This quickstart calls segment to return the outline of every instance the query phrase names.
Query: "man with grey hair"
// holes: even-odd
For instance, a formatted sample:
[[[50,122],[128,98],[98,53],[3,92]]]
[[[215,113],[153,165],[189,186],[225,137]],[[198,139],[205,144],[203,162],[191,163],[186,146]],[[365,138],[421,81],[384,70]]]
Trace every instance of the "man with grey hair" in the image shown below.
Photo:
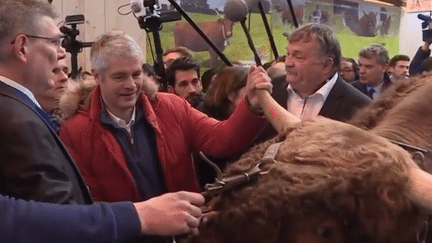
[[[386,48],[381,45],[376,44],[372,44],[361,49],[359,53],[359,59],[360,79],[352,83],[353,86],[362,92],[367,95],[372,99],[377,99],[385,89],[389,87],[392,83],[386,72],[390,60]]]
[[[65,58],[65,51],[61,46],[61,34],[54,21],[54,14],[50,6],[37,0],[1,0],[0,6],[0,174],[0,242],[108,242],[123,241],[142,235],[170,235],[189,232],[197,226],[202,213],[200,207],[204,202],[204,197],[197,193],[185,192],[168,193],[143,202],[133,203],[129,202],[89,205],[56,205],[41,202],[48,202],[60,204],[90,204],[92,200],[85,184],[73,161],[55,131],[55,126],[36,98],[53,87],[52,72],[60,60]],[[13,199],[18,198],[35,201],[27,202]],[[83,149],[92,149],[90,145]]]
[[[273,96],[276,101],[290,112],[301,119],[312,119],[319,115],[333,119],[343,121],[350,119],[357,110],[370,102],[370,99],[340,78],[337,72],[339,68],[341,60],[341,53],[339,41],[333,34],[331,29],[325,25],[313,23],[302,26],[290,34],[288,40],[287,52],[285,61],[286,75],[273,79]],[[269,124],[257,140],[257,142],[266,140],[276,135],[275,129]]]
[[[254,89],[259,88],[271,90],[270,80],[265,74],[264,69],[251,67],[247,88],[247,98],[243,100],[229,119],[222,122],[210,118],[192,107],[185,99],[169,93],[157,93],[146,87],[154,85],[152,79],[142,73],[143,59],[141,49],[131,37],[121,32],[109,32],[96,39],[91,50],[92,71],[97,84],[87,107],[80,107],[74,115],[66,120],[60,131],[61,137],[71,152],[86,181],[94,198],[100,201],[136,201],[148,199],[164,193],[182,190],[198,192],[202,190],[199,185],[191,154],[200,151],[215,157],[224,157],[244,152],[255,138],[257,133],[267,121],[253,112],[260,107]],[[146,242],[163,242],[163,239],[146,239]]]

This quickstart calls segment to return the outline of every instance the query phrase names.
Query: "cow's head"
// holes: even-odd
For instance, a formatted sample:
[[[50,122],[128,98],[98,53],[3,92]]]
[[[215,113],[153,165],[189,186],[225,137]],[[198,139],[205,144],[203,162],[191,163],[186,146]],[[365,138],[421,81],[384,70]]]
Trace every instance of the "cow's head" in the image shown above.
[[[277,138],[255,147],[238,161],[227,168],[226,176],[240,175],[260,162],[261,168],[265,173],[254,182],[224,193],[212,201],[212,208],[218,212],[200,225],[200,235],[193,242],[275,243],[279,242],[292,243],[302,242],[317,243],[370,242],[413,242],[420,224],[420,214],[410,201],[407,185],[410,156],[407,152],[383,138],[350,125],[319,117],[316,121],[305,121],[292,126]],[[275,158],[275,162],[264,162],[260,160],[269,146],[276,142],[283,142]]]
[[[235,22],[232,21],[226,18],[223,18],[218,20],[218,22],[222,25],[222,29],[224,32],[223,34],[226,39],[230,38],[232,36],[233,26]]]
[[[228,166],[226,176],[241,175],[258,164],[264,172],[257,180],[230,191],[226,191],[212,201],[212,208],[218,212],[200,224],[200,233],[193,242],[237,242],[273,243],[284,242],[288,243],[307,242],[315,243],[328,242],[336,243],[343,242],[383,242],[402,243],[415,242],[421,223],[420,211],[412,203],[407,183],[410,170],[414,163],[408,152],[372,132],[368,132],[351,125],[320,117],[311,121],[299,121],[271,99],[261,103],[268,118],[279,132],[279,137],[254,147],[238,161]],[[266,150],[275,142],[283,142],[273,160],[261,160]]]
[[[367,15],[363,10],[364,15],[360,18],[358,23],[359,25],[359,29],[361,29],[363,33],[364,36],[375,36],[376,34],[377,26],[376,28],[377,22],[377,17],[376,19],[377,13],[371,12],[370,11]]]

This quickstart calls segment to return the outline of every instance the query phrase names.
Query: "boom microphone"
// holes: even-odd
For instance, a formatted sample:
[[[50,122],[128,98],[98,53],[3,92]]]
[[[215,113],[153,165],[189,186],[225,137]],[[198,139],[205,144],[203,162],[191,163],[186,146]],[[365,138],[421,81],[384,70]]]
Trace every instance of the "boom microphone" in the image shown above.
[[[225,18],[226,18],[234,22],[237,22],[243,20],[247,15],[250,10],[253,6],[258,5],[259,0],[228,0],[224,8]]]
[[[131,9],[133,13],[139,13],[143,10],[144,6],[143,7],[143,2],[139,0],[131,0],[130,3]]]

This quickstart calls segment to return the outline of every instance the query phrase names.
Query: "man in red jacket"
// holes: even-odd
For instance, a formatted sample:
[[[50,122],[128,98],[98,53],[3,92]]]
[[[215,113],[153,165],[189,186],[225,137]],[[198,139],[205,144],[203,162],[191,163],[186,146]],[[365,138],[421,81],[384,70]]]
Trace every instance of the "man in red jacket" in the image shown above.
[[[142,71],[143,58],[141,50],[132,38],[120,32],[110,32],[97,39],[91,50],[91,59],[94,77],[97,84],[90,100],[89,106],[79,108],[75,114],[64,123],[61,130],[61,137],[69,149],[85,179],[95,200],[100,201],[137,201],[150,198],[164,193],[182,190],[197,192],[201,191],[191,155],[194,151],[202,151],[206,154],[217,157],[226,157],[244,152],[265,124],[266,120],[253,112],[260,109],[255,92],[256,88],[271,90],[272,84],[262,68],[251,67],[247,88],[247,96],[238,107],[229,120],[222,122],[210,118],[190,106],[187,101],[175,95],[166,93],[157,93],[155,85]]]

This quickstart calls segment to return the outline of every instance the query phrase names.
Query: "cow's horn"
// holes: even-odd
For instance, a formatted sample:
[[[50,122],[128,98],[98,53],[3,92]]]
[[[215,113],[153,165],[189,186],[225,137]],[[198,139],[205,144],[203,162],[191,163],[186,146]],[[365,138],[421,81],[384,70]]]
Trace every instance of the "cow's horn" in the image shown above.
[[[262,109],[263,109],[264,113],[267,118],[277,131],[279,133],[286,131],[290,127],[299,122],[301,120],[289,112],[281,106],[271,97],[270,93],[266,90],[256,90],[258,97]]]

